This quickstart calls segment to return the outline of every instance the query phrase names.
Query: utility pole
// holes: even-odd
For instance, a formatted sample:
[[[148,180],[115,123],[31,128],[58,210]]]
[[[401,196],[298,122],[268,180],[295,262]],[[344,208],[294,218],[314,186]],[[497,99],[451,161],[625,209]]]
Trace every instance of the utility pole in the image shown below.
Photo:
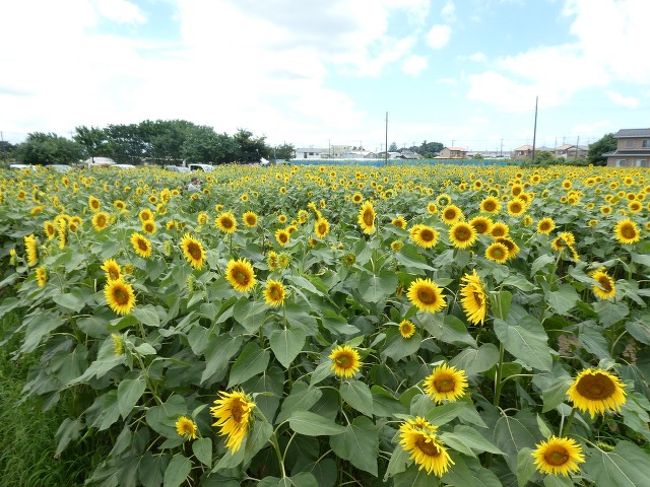
[[[532,163],[534,164],[535,160],[536,136],[537,121],[538,105],[538,96],[536,96],[535,108],[534,129],[533,141],[532,156]]]
[[[455,139],[452,139],[451,147],[454,147],[455,143]]]
[[[328,141],[328,159],[331,159],[331,142],[329,138]]]
[[[503,157],[503,138],[501,138],[500,143],[500,157]]]
[[[386,147],[385,154],[385,165],[389,164],[388,163],[388,146],[387,142],[388,138],[387,133],[388,135],[388,112],[386,112],[385,129],[385,149]]]
[[[577,161],[578,157],[579,147],[580,136],[578,134],[577,139],[575,154],[575,159],[573,160]]]

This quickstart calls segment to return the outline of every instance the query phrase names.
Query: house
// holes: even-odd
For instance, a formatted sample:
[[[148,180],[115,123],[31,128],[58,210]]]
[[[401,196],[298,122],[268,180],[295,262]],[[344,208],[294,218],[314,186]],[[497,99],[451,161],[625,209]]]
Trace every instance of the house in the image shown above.
[[[407,149],[403,149],[401,152],[400,158],[405,159],[422,159],[422,157],[419,153]]]
[[[438,157],[446,159],[462,159],[466,158],[467,154],[467,150],[461,147],[444,147],[440,152]]]
[[[519,147],[514,148],[512,151],[512,158],[516,159],[527,158],[532,158],[533,149],[532,145],[527,144]]]
[[[586,158],[588,154],[588,146],[579,146],[568,144],[563,144],[552,150],[555,157],[567,159]]]
[[[300,147],[295,149],[295,159],[325,159],[329,157],[329,148],[319,148],[311,146],[312,147]]]
[[[607,166],[614,167],[650,167],[650,128],[644,129],[620,129],[614,136],[617,140],[617,147],[616,151],[603,154],[607,159]]]

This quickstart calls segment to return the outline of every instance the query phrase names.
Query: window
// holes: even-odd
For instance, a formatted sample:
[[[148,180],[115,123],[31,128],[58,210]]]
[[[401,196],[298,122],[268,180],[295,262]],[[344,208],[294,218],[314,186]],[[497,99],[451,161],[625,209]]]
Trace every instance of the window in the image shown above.
[[[646,168],[650,167],[650,160],[646,159],[643,159],[641,162],[641,163],[640,167],[644,167]]]
[[[625,159],[618,159],[616,165],[618,167],[627,167],[631,165],[629,160]]]
[[[633,141],[628,139],[629,140],[625,140],[625,148],[633,148]]]
[[[642,142],[642,147],[645,148],[650,148],[650,139],[644,139]]]

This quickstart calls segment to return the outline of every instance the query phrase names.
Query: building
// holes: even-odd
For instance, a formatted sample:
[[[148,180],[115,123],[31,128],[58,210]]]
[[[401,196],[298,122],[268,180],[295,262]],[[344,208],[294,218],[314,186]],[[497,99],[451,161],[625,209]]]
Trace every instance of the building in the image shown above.
[[[467,150],[461,147],[445,147],[439,152],[438,158],[451,159],[462,159],[466,158],[467,154]]]
[[[295,159],[325,159],[329,158],[329,148],[321,148],[310,146],[312,147],[300,147],[295,149]]]
[[[422,156],[418,153],[417,152],[406,149],[402,149],[399,157],[403,159],[422,159]]]
[[[532,158],[533,149],[532,145],[527,144],[514,148],[512,151],[512,158],[516,159],[527,158]]]
[[[564,144],[559,146],[552,151],[555,157],[567,159],[586,158],[588,154],[588,146],[579,146],[568,144]]]
[[[650,128],[644,129],[620,129],[614,136],[617,140],[617,147],[616,151],[603,154],[607,159],[607,166],[614,167],[650,167]]]

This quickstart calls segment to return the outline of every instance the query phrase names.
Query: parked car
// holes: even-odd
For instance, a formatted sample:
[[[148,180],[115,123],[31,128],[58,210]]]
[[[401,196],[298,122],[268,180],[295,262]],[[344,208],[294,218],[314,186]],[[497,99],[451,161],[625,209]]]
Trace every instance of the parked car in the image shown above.
[[[71,170],[72,166],[65,164],[53,164],[46,167],[56,172],[63,173],[65,173]]]
[[[214,170],[214,166],[213,166],[209,164],[197,163],[193,163],[195,164],[189,164],[188,166],[191,172],[192,171],[196,171],[211,172]]]
[[[115,164],[111,166],[109,167],[111,167],[123,170],[127,170],[134,169],[137,167],[135,165],[127,164]]]
[[[9,167],[12,170],[36,170],[36,168],[34,165],[24,164],[10,164]]]
[[[168,165],[163,167],[168,170],[173,172],[182,173],[186,173],[191,172],[191,168],[183,166],[178,166]]]

